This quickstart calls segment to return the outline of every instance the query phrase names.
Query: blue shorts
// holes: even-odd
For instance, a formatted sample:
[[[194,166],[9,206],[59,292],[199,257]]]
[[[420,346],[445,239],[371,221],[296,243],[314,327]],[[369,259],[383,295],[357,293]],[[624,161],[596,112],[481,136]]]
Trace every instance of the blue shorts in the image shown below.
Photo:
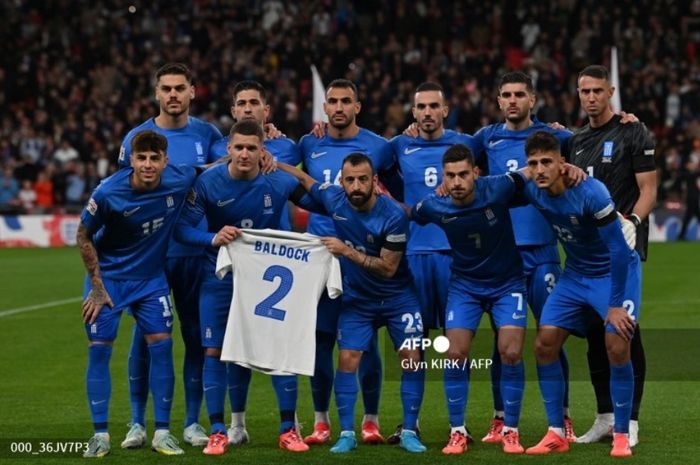
[[[339,316],[341,311],[341,298],[331,299],[325,289],[317,305],[317,311],[316,330],[322,332],[329,333],[334,335],[337,333]]]
[[[533,314],[536,320],[539,321],[545,301],[551,293],[558,280],[561,273],[558,251],[556,246],[535,246],[531,247],[519,247],[523,264],[527,287],[528,303]]]
[[[595,311],[603,320],[607,317],[611,287],[611,280],[609,275],[597,278],[585,276],[565,269],[560,278],[559,282],[545,304],[539,325],[553,326],[565,329],[576,336],[585,336],[592,316],[590,312]],[[629,264],[623,306],[634,320],[638,321],[640,308],[641,294],[641,262],[636,254]],[[608,324],[605,332],[615,332],[614,327]]]
[[[498,286],[484,286],[467,279],[453,275],[449,285],[446,313],[446,329],[466,329],[476,332],[484,312],[490,313],[493,323],[497,329],[507,325],[526,328],[527,324],[526,287],[524,278],[513,278]]]
[[[183,328],[199,326],[199,295],[202,278],[202,274],[201,270],[204,259],[200,256],[188,256],[184,257],[171,257],[166,260],[166,274],[168,282],[173,294],[176,309],[180,323]]]
[[[202,346],[206,348],[222,348],[233,292],[232,279],[229,273],[221,280],[217,279],[214,275],[204,277],[200,289],[199,307],[200,327]],[[207,269],[205,264],[202,269]]]
[[[339,318],[337,339],[339,349],[348,350],[367,351],[370,347],[370,342],[379,327],[386,326],[395,348],[398,349],[407,339],[420,338],[423,334],[423,325],[419,302],[413,291],[408,291],[402,295],[385,301],[344,300]]]
[[[447,291],[451,273],[450,269],[452,258],[449,253],[436,251],[431,253],[407,255],[408,265],[413,277],[422,313],[422,319],[426,329],[444,328],[445,320],[445,309],[447,301]]]
[[[102,279],[105,288],[111,298],[114,305],[112,308],[104,306],[93,324],[85,324],[88,340],[112,341],[116,339],[120,318],[123,310],[129,308],[143,334],[171,333],[173,324],[172,307],[170,293],[165,274],[149,280],[114,280],[107,278]],[[86,276],[84,287],[83,299],[85,299],[91,289],[91,280]]]

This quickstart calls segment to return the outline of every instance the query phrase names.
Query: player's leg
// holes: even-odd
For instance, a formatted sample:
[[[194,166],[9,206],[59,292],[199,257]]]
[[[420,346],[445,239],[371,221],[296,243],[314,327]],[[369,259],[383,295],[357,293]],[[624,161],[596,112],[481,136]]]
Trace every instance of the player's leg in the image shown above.
[[[491,314],[489,319],[494,335],[493,348],[492,348],[490,372],[491,388],[494,408],[493,415],[486,435],[480,440],[485,443],[501,443],[502,436],[501,435],[504,423],[504,407],[501,389],[501,385],[502,363],[499,348],[499,341],[498,332],[494,322],[493,318]]]
[[[362,422],[362,439],[364,443],[371,444],[377,444],[384,443],[384,439],[379,430],[379,405],[382,383],[382,365],[377,333],[375,332],[372,337],[368,350],[364,352],[359,365],[358,374],[364,407],[364,414]]]
[[[424,392],[425,374],[425,368],[422,363],[421,351],[409,342],[419,340],[423,335],[423,325],[420,306],[415,296],[410,294],[396,302],[383,305],[387,310],[383,312],[388,331],[398,355],[399,365],[402,369],[400,393],[403,410],[402,430],[400,434],[399,443],[402,448],[413,453],[421,453],[427,450],[420,440],[417,434],[417,423]]]
[[[316,336],[316,346],[314,376],[310,378],[312,397],[314,408],[314,430],[312,434],[305,437],[304,441],[308,444],[322,444],[329,441],[331,434],[330,427],[329,408],[334,376],[333,361],[333,351],[335,346],[339,312],[342,299],[331,299],[324,291],[318,304]]]
[[[86,323],[85,327],[89,342],[88,351],[88,361],[86,373],[86,391],[94,430],[94,434],[89,441],[83,457],[102,457],[110,453],[110,438],[108,432],[108,421],[109,405],[111,397],[111,379],[109,367],[112,351],[112,341],[116,338],[122,305],[119,290],[112,286],[110,280],[103,279],[104,285],[114,304],[112,308],[105,306],[99,313],[95,322],[91,324]],[[84,292],[84,298],[86,298],[91,288],[90,281],[86,278]]]
[[[184,453],[169,430],[175,379],[173,359],[173,342],[171,337],[173,322],[173,308],[170,295],[170,290],[164,277],[161,279],[155,279],[144,283],[141,291],[146,295],[132,306],[134,316],[138,325],[145,336],[148,347],[150,359],[149,383],[153,400],[155,430],[151,446],[153,450],[165,455],[180,455]]]
[[[199,291],[201,284],[201,275],[202,257],[173,257],[167,260],[166,272],[169,284],[171,288],[180,325],[180,330],[185,348],[183,368],[182,372],[185,395],[185,402],[184,441],[194,446],[205,446],[208,439],[205,429],[199,424],[199,415],[201,408],[203,396],[202,385],[202,375],[204,360],[204,351],[202,347],[199,320]]]
[[[338,336],[339,354],[338,364],[334,382],[334,390],[341,431],[339,439],[331,449],[331,453],[346,453],[356,448],[357,443],[354,430],[354,412],[359,389],[357,377],[357,372],[363,352],[369,347],[372,335],[375,331],[374,324],[374,314],[348,302],[343,302],[338,324],[339,338]]]
[[[229,441],[224,420],[224,411],[227,383],[227,371],[226,364],[220,360],[221,351],[232,293],[230,283],[205,277],[200,290],[200,318],[202,345],[205,349],[205,357],[203,373],[203,389],[205,402],[211,426],[209,441],[203,452],[208,455],[222,455],[228,447]]]
[[[131,430],[124,442],[126,448],[139,447],[144,443],[141,439],[142,433],[146,425],[145,420],[145,413],[147,404],[149,389],[148,377],[149,369],[149,356],[148,347],[143,334],[138,325],[135,325],[133,329],[132,338],[128,359],[128,371],[129,389],[131,409]]]
[[[247,431],[245,418],[248,392],[252,376],[252,370],[234,363],[227,363],[226,367],[228,391],[231,410],[231,425],[227,432],[229,443],[233,445],[238,445],[248,443],[250,439]]]
[[[293,452],[304,452],[309,450],[309,446],[305,444],[300,436],[296,427],[296,411],[298,387],[298,382],[296,374],[291,376],[271,376],[273,386],[277,397],[280,416],[280,426],[279,447]]]

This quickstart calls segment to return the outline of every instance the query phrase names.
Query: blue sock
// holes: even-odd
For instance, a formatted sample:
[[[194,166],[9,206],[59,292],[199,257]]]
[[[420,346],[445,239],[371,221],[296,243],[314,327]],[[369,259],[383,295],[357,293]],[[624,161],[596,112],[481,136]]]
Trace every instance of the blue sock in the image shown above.
[[[229,397],[231,405],[231,412],[244,412],[246,409],[247,399],[252,373],[250,369],[241,366],[234,363],[229,363],[227,366],[227,373]]]
[[[562,369],[565,384],[564,397],[564,402],[563,404],[564,408],[569,408],[569,364],[567,355],[563,346],[559,354],[559,358]]]
[[[356,373],[352,372],[344,372],[337,370],[335,378],[335,394],[341,431],[354,431],[354,412],[359,388]]]
[[[632,410],[634,390],[634,372],[632,362],[629,361],[625,364],[620,366],[610,365],[611,378],[610,383],[611,396],[613,404],[614,420],[614,432],[619,433],[628,433]]]
[[[281,420],[280,427],[280,433],[286,432],[295,426],[295,413],[297,400],[298,384],[298,380],[296,375],[292,376],[272,376],[272,383],[277,397]]]
[[[505,402],[504,413],[504,425],[510,427],[517,427],[519,422],[522,401],[524,392],[525,374],[524,364],[522,360],[515,365],[502,364],[502,370],[501,380],[501,390]]]
[[[554,427],[563,428],[564,424],[563,409],[564,381],[560,361],[556,360],[548,365],[537,365],[538,378],[549,426]]]
[[[444,371],[444,385],[450,426],[455,427],[464,426],[465,422],[465,411],[467,403],[469,390],[469,369],[459,368],[446,368]]]
[[[492,394],[493,398],[494,410],[499,411],[504,411],[503,397],[501,390],[501,382],[502,364],[499,351],[497,345],[497,341],[494,341],[494,345],[492,355],[492,364],[490,368],[491,384]]]
[[[317,330],[316,335],[315,369],[314,376],[310,378],[312,397],[315,412],[326,412],[329,410],[331,394],[333,386],[334,369],[333,368],[333,351],[335,343],[335,335]]]
[[[148,347],[150,355],[150,366],[149,381],[152,392],[154,407],[154,411],[155,429],[169,429],[170,415],[172,404],[174,389],[174,372],[172,348],[173,344],[172,339],[168,338],[151,344]]]
[[[88,349],[88,363],[86,375],[86,380],[87,396],[90,408],[95,432],[107,432],[108,428],[108,417],[109,403],[111,395],[111,379],[109,365],[113,346],[104,344],[91,344]]]
[[[382,371],[382,367],[377,335],[376,332],[372,338],[368,351],[363,353],[359,366],[358,375],[362,392],[364,407],[364,414],[377,415],[379,411],[379,404],[381,391]]]
[[[203,373],[203,387],[205,400],[211,424],[211,433],[226,433],[226,428],[223,415],[226,390],[226,364],[217,357],[207,355],[205,357]]]
[[[185,351],[183,369],[183,375],[185,394],[185,406],[186,412],[185,423],[185,427],[198,422],[203,397],[202,378],[204,359],[204,351],[201,345],[200,327],[196,326],[189,326],[185,328],[181,326],[181,331],[185,347]]]
[[[144,335],[136,324],[133,330],[132,340],[128,360],[128,368],[129,386],[132,418],[131,423],[145,425],[145,414],[149,390],[149,355],[148,346],[144,339]]]
[[[425,370],[421,369],[417,371],[403,371],[401,379],[401,397],[403,409],[403,428],[415,431],[417,426],[417,420],[424,393],[425,379]]]

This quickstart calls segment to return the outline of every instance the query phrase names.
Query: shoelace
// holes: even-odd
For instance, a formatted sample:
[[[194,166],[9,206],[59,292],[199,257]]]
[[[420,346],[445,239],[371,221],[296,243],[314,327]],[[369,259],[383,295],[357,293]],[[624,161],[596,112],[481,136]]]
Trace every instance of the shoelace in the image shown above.
[[[491,423],[488,433],[491,434],[496,433],[498,430],[500,426],[500,422],[494,419]]]
[[[449,446],[453,446],[460,445],[460,441],[461,443],[465,435],[463,435],[459,432],[454,432],[450,437],[449,443],[448,444]]]
[[[302,442],[302,440],[297,431],[294,427],[293,429],[289,430],[288,434],[286,435],[285,442],[289,443]]]
[[[564,425],[564,429],[565,437],[568,438],[573,436],[574,435],[573,428],[572,424],[570,420],[568,421],[565,420]]]
[[[217,447],[221,445],[224,441],[228,441],[228,437],[222,434],[216,434],[209,440],[212,442],[212,446]]]
[[[516,443],[516,439],[515,434],[513,431],[507,431],[503,436],[503,441],[509,445],[513,445]]]

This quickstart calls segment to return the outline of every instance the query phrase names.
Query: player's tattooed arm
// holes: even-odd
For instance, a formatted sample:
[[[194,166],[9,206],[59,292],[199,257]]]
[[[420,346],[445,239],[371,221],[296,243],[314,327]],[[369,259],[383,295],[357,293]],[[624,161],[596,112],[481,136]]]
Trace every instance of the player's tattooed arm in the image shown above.
[[[354,248],[349,246],[339,239],[334,237],[324,237],[320,239],[332,255],[337,257],[343,256],[364,269],[372,273],[385,278],[390,278],[394,276],[398,268],[403,252],[382,248],[379,257],[371,256],[361,252]]]
[[[101,278],[100,273],[97,251],[92,240],[92,234],[81,221],[78,228],[77,237],[77,244],[79,248],[80,254],[89,278],[91,282],[91,289],[82,306],[82,315],[85,322],[91,324],[95,321],[99,313],[104,305],[113,306],[111,298],[105,288]]]

